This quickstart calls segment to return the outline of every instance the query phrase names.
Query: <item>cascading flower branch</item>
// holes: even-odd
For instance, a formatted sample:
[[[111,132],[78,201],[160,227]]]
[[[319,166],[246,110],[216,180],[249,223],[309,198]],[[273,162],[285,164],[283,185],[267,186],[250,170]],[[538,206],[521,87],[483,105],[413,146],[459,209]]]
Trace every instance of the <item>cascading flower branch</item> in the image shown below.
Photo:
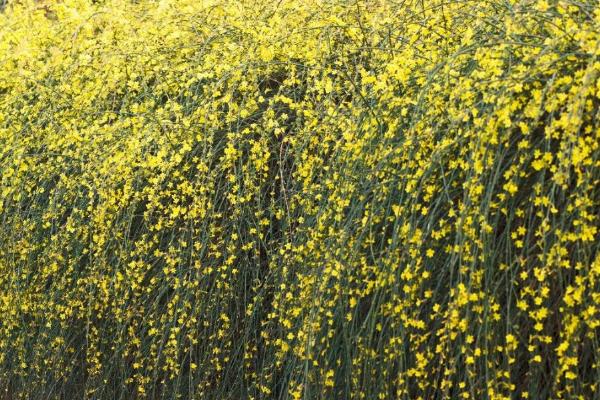
[[[434,399],[591,399],[600,397],[600,240],[600,5],[594,0],[358,0],[265,0],[138,0],[12,0],[0,6],[0,399]]]

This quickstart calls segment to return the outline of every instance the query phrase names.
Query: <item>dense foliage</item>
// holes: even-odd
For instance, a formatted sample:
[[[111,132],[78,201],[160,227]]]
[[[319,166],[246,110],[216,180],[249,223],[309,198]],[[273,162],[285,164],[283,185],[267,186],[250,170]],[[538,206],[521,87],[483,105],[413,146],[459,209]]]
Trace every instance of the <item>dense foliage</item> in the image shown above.
[[[52,1],[10,0],[0,14],[0,397],[10,399],[88,398],[93,399],[269,399],[600,398],[600,261],[598,234],[600,202],[600,6],[596,0],[359,0],[271,0]]]

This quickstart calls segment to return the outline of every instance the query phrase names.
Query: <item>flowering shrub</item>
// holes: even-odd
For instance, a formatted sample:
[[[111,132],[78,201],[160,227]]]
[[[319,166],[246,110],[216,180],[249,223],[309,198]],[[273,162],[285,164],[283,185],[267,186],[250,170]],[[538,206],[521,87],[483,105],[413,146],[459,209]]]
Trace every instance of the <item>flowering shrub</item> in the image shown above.
[[[10,399],[86,398],[97,399],[165,398],[268,399],[599,398],[600,258],[598,235],[600,200],[600,7],[595,0],[363,0],[272,0],[50,1],[12,0],[0,11],[0,397]]]

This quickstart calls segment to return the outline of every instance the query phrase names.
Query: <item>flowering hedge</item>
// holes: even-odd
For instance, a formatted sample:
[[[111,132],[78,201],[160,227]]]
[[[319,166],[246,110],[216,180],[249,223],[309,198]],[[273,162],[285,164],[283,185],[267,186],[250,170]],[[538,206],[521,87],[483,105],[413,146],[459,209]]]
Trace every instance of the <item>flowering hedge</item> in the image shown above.
[[[180,399],[430,399],[599,398],[600,259],[598,233],[600,202],[600,6],[595,0],[357,0],[266,0],[56,1],[12,0],[0,12],[0,398]]]

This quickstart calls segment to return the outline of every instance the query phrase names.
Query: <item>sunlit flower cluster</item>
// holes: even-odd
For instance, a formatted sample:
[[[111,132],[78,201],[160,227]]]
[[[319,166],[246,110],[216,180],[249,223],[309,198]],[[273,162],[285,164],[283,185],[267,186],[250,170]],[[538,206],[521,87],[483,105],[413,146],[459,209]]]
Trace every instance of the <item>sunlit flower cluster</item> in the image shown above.
[[[596,0],[266,0],[59,0],[14,0],[0,6],[0,399],[88,399],[590,399],[600,397],[600,6]]]

